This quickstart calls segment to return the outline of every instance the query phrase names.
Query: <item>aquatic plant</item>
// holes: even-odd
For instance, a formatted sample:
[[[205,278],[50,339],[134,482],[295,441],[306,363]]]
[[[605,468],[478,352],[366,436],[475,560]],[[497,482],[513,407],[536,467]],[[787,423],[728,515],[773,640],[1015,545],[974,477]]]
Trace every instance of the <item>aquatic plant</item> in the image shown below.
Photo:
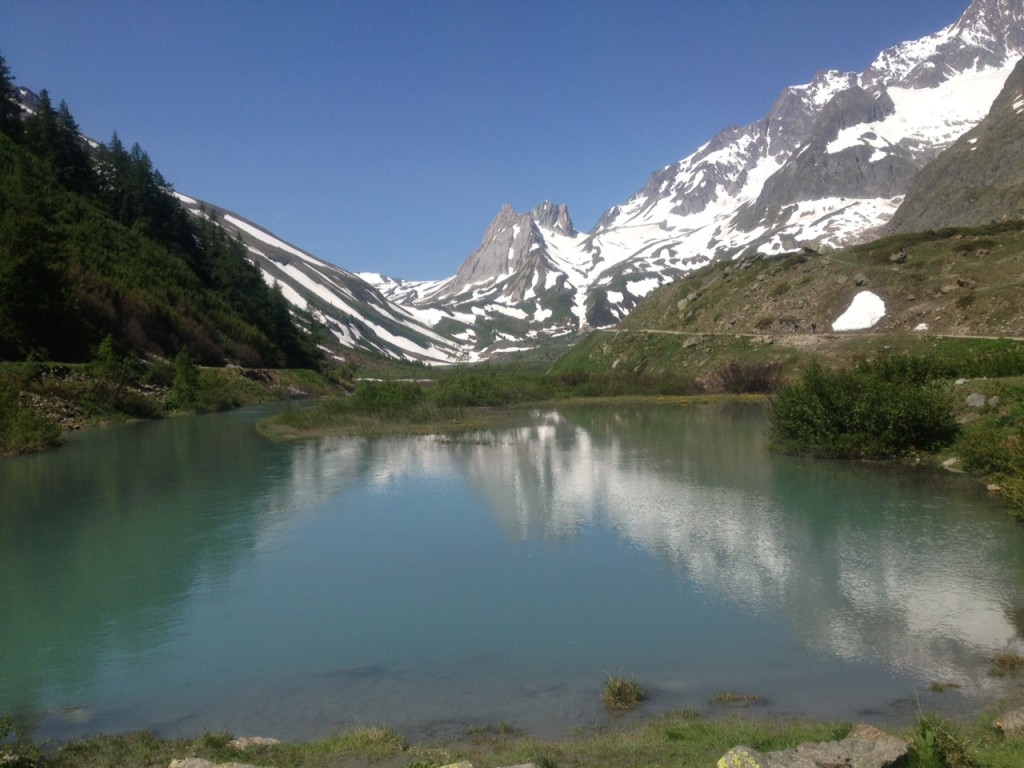
[[[636,706],[646,698],[647,694],[643,687],[632,677],[627,678],[615,675],[609,675],[607,679],[601,696],[603,701],[609,708],[621,710],[630,709]]]

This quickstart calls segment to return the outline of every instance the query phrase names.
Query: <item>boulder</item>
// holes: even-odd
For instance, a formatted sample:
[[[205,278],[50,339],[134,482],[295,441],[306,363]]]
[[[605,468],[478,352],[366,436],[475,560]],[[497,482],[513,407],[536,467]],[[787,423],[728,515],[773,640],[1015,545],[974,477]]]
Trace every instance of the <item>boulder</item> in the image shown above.
[[[1008,734],[1017,733],[1024,727],[1024,709],[1018,709],[1005,713],[996,720],[994,724],[996,728]]]
[[[238,737],[234,738],[228,742],[228,746],[237,750],[244,751],[254,746],[274,745],[281,744],[279,740],[268,737],[254,736],[256,737]]]
[[[985,406],[987,402],[985,395],[980,393],[972,393],[965,398],[965,402],[968,407],[977,408],[981,408]]]
[[[208,760],[200,758],[191,757],[180,759],[172,759],[168,768],[260,768],[257,766],[234,762],[216,764]]]
[[[844,740],[831,742],[803,744],[795,748],[771,753],[761,753],[749,747],[739,746],[732,749],[718,761],[717,768],[831,768],[836,765],[845,768],[888,768],[899,764],[906,757],[909,748],[906,742],[868,725],[857,725]]]

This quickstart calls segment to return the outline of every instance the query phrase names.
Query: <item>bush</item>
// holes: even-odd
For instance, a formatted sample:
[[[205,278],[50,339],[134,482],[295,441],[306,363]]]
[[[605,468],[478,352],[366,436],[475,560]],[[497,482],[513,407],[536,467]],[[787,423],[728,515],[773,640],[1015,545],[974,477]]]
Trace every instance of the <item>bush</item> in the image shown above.
[[[460,407],[507,406],[522,399],[523,383],[518,376],[506,375],[500,376],[496,370],[485,367],[456,372],[441,379],[433,393],[433,399],[439,407]]]
[[[816,362],[804,372],[799,381],[780,390],[772,402],[770,425],[773,445],[783,452],[835,458],[893,458],[917,451],[934,451],[951,443],[958,433],[952,397],[931,375],[926,366],[910,358],[892,358],[862,363],[851,370],[829,372]]]
[[[372,413],[398,413],[410,410],[424,401],[424,391],[420,385],[413,382],[391,381],[381,382],[362,382],[356,388],[351,399],[351,406],[354,410]]]
[[[25,739],[20,729],[16,727],[12,718],[7,715],[0,717],[0,764],[7,768],[32,768],[42,763],[42,753],[40,749],[29,741]]]
[[[774,392],[778,387],[781,380],[782,370],[781,364],[776,362],[752,362],[732,361],[714,373],[709,383],[712,388],[719,391],[731,393],[767,393]]]
[[[33,452],[60,444],[61,429],[57,424],[31,408],[23,406],[20,401],[20,387],[17,381],[12,378],[0,380],[0,454]]]
[[[1014,515],[1024,520],[1024,427],[1018,427],[1016,433],[1004,434],[983,425],[977,426],[972,425],[964,434],[957,445],[958,452],[965,469],[1000,486],[1003,495],[1014,508]]]

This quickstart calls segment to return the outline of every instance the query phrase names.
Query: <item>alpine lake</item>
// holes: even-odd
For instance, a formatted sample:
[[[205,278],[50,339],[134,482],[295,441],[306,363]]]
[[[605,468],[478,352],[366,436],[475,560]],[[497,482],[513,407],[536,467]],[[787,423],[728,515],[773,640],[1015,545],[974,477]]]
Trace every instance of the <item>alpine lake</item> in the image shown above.
[[[267,408],[87,430],[55,452],[0,461],[0,710],[28,723],[33,739],[59,742],[88,735],[149,729],[162,736],[191,736],[207,730],[299,741],[366,725],[390,725],[412,739],[444,739],[480,724],[503,724],[549,738],[615,720],[599,699],[608,675],[636,677],[650,697],[627,721],[678,708],[885,723],[912,719],[918,708],[950,714],[978,712],[1014,683],[989,674],[995,654],[1024,651],[1024,529],[971,478],[922,467],[806,460],[769,453],[765,410],[757,404],[665,405],[566,406],[532,413],[523,426],[454,437],[325,438],[287,443],[262,439],[254,429]]]

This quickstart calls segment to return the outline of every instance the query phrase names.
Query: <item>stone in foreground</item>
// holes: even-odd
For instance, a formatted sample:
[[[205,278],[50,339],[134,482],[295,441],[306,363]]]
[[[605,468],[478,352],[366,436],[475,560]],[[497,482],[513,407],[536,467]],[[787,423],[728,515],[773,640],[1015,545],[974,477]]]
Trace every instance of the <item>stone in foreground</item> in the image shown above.
[[[851,768],[889,768],[900,764],[906,757],[908,750],[906,742],[868,725],[858,725],[841,741],[803,744],[793,749],[763,754],[749,747],[739,746],[732,749],[718,761],[718,768],[831,768],[836,765]]]

